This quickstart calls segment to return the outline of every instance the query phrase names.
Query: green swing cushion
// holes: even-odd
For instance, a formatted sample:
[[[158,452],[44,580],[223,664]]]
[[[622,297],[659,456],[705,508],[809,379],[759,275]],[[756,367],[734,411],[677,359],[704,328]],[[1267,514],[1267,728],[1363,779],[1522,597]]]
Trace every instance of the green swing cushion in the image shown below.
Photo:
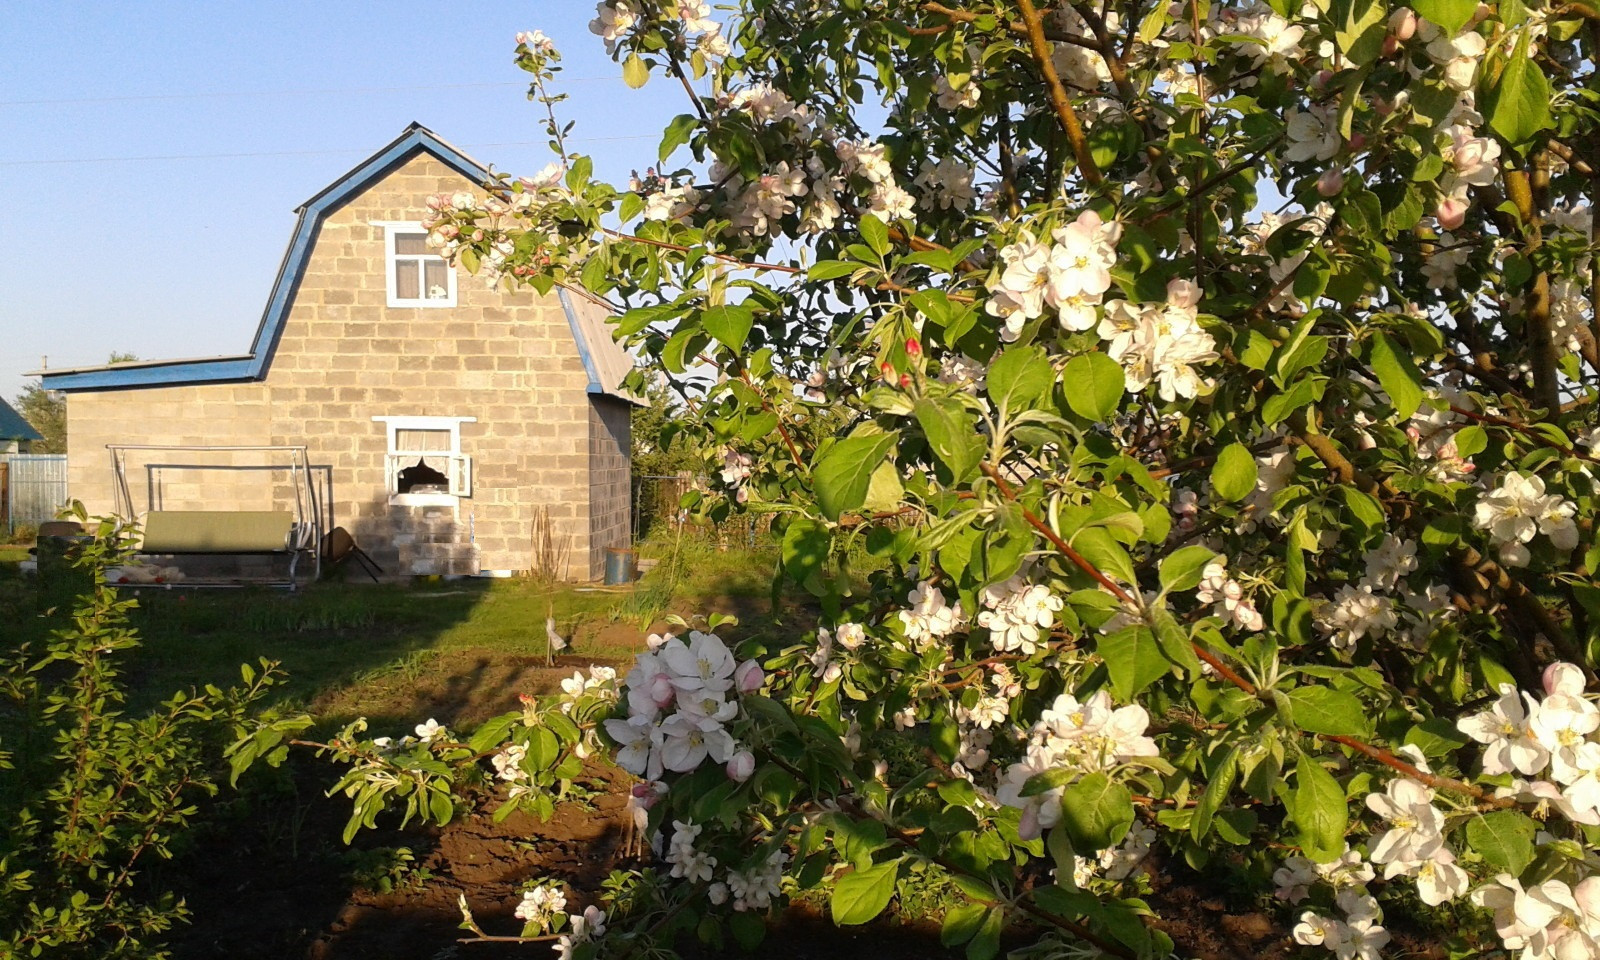
[[[293,526],[293,513],[286,511],[150,511],[145,520],[142,552],[149,554],[205,554],[282,553],[290,550],[290,537]]]

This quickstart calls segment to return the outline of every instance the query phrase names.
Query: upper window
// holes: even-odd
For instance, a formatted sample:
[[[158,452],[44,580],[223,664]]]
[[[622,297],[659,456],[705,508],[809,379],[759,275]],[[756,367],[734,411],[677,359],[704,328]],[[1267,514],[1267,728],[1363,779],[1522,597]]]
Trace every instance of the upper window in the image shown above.
[[[385,231],[387,304],[391,307],[452,307],[456,305],[457,287],[455,272],[441,256],[428,247],[426,231],[418,223],[378,223]]]

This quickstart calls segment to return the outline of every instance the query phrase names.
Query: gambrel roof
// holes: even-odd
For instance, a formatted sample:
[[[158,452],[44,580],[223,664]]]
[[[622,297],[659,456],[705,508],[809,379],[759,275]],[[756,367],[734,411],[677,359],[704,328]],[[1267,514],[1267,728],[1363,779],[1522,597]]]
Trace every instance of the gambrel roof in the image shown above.
[[[302,276],[325,217],[419,154],[428,154],[477,185],[488,180],[488,169],[420,124],[412,123],[401,136],[309,199],[297,209],[298,220],[249,353],[230,356],[156,361],[137,361],[104,365],[35,371],[47,389],[67,392],[263,380],[269,369]],[[631,358],[614,342],[604,324],[604,309],[586,302],[581,305],[563,289],[558,296],[589,378],[586,392],[639,402],[620,387],[621,380],[632,367]]]

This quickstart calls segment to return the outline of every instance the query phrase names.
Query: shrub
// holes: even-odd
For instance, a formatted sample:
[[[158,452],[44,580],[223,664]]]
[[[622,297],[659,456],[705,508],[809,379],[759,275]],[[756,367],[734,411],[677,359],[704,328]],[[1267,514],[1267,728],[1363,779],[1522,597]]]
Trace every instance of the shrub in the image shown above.
[[[0,717],[5,721],[0,780],[0,955],[66,957],[162,957],[161,936],[188,915],[181,899],[142,884],[141,876],[152,860],[168,858],[197,813],[197,801],[215,792],[225,749],[240,734],[254,726],[249,710],[279,678],[274,665],[263,660],[260,671],[243,666],[241,686],[178,694],[148,714],[132,717],[124,713],[125,685],[118,662],[140,642],[126,620],[135,603],[106,582],[105,572],[130,556],[132,531],[113,520],[99,520],[94,542],[81,545],[72,563],[94,585],[67,609],[50,614],[54,628],[38,649],[26,643],[0,657]]]

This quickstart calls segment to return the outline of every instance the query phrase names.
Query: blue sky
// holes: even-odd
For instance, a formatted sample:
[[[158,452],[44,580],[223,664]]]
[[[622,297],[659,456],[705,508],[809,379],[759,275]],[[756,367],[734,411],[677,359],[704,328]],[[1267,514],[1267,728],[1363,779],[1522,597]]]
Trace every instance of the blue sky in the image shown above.
[[[689,109],[682,88],[657,75],[642,91],[629,90],[587,26],[594,6],[577,0],[452,5],[408,0],[311,2],[11,4],[0,37],[0,228],[8,243],[0,264],[0,396],[14,397],[46,354],[52,367],[101,363],[113,349],[152,359],[246,353],[294,222],[294,208],[418,120],[483,162],[516,173],[532,173],[549,161],[538,105],[527,101],[525,75],[512,65],[515,31],[542,28],[564,52],[565,118],[578,120],[573,147],[594,156],[597,175],[615,182],[653,162],[658,135],[671,117]]]

